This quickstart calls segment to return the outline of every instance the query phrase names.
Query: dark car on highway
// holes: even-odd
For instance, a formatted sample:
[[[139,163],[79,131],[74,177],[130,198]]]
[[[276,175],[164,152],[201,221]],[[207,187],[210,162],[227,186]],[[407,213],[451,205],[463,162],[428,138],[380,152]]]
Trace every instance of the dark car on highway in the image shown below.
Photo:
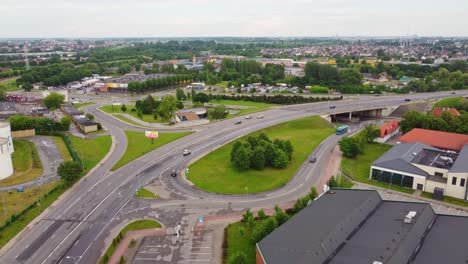
[[[316,161],[316,157],[315,156],[313,157],[308,161],[311,163],[315,163]]]
[[[331,105],[330,108],[331,109],[333,109],[337,107],[335,105]]]
[[[171,176],[174,177],[178,176],[177,175],[177,174],[176,170],[172,170],[171,172]]]
[[[406,98],[406,99],[404,100],[408,102],[412,100],[408,98]]]
[[[242,123],[242,121],[237,121],[233,124],[237,125]]]

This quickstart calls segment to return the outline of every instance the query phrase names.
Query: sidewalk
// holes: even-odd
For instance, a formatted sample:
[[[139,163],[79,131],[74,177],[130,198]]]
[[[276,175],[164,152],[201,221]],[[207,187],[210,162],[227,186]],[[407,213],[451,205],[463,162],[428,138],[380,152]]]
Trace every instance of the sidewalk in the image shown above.
[[[161,236],[166,234],[166,229],[164,228],[151,228],[149,229],[145,229],[132,231],[128,231],[120,242],[112,255],[109,259],[108,264],[119,264],[121,256],[125,256],[124,255],[128,248],[132,239],[136,240],[140,238],[151,236]],[[127,263],[131,263],[131,261],[127,259]]]

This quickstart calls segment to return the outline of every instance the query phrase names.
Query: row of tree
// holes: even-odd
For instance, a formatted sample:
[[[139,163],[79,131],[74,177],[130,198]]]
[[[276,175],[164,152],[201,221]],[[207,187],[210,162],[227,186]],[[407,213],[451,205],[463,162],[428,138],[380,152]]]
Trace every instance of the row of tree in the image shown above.
[[[293,148],[292,143],[288,140],[275,139],[273,142],[266,134],[262,133],[257,136],[249,136],[245,142],[238,141],[234,144],[231,153],[231,161],[234,167],[241,170],[246,170],[251,168],[257,170],[262,170],[266,167],[272,167],[278,169],[283,169],[287,167],[292,158]]]
[[[45,135],[49,135],[58,132],[68,131],[71,123],[71,119],[66,116],[62,118],[60,122],[56,122],[48,118],[44,117],[30,117],[22,115],[14,115],[8,119],[10,123],[12,131],[16,131],[34,129],[36,134]]]
[[[430,114],[425,114],[414,111],[410,111],[402,115],[403,119],[400,123],[400,127],[403,133],[406,133],[414,128],[421,128],[425,129],[441,131],[457,133],[464,134],[468,134],[468,112],[462,111],[460,116],[453,116],[450,112],[446,111],[442,113],[441,117],[436,117]]]
[[[317,97],[294,95],[285,95],[281,94],[269,95],[244,95],[246,94],[240,95],[216,94],[211,94],[211,93],[207,95],[208,102],[212,100],[225,100],[246,101],[285,105],[294,104],[311,103],[316,102],[341,100],[343,97]]]
[[[170,95],[165,95],[160,101],[156,101],[150,94],[145,99],[141,100],[137,100],[135,104],[135,108],[139,117],[142,117],[143,114],[152,114],[154,119],[157,120],[159,116],[163,121],[171,121],[174,116],[175,112],[179,109],[185,108],[182,102],[178,100],[174,96]],[[126,106],[122,105],[121,109],[124,113],[126,110]]]

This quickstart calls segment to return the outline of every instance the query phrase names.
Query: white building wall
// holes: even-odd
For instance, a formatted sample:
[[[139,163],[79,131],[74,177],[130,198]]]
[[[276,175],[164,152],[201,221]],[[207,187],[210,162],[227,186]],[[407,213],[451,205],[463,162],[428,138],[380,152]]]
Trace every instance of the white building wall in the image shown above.
[[[13,143],[11,135],[10,124],[4,122],[0,122],[0,179],[7,178],[13,174],[13,166],[11,156],[14,150]]]
[[[462,199],[466,199],[465,195],[466,193],[466,188],[468,175],[468,171],[467,173],[449,173],[446,190],[446,195],[457,198]],[[460,186],[461,183],[461,179],[465,179],[464,186]],[[452,185],[452,181],[455,176],[456,178],[456,183]]]

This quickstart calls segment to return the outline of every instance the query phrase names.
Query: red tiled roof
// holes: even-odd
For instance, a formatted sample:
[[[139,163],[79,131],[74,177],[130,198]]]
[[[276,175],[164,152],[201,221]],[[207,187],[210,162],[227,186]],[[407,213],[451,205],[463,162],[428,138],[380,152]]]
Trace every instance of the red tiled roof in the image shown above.
[[[453,133],[415,128],[410,131],[399,138],[397,142],[406,142],[404,143],[412,142],[420,142],[434,147],[451,150],[460,151],[466,143],[468,145],[468,135]]]
[[[200,119],[196,113],[192,112],[187,112],[183,113],[176,113],[176,114],[179,118],[181,117],[185,117],[187,121],[191,121],[198,120]]]
[[[399,123],[397,120],[393,120],[389,122],[380,127],[380,137],[382,138],[389,134],[390,134],[395,131],[395,130],[399,128]]]
[[[446,111],[450,113],[454,116],[460,116],[460,114],[457,109],[448,107],[436,107],[436,108],[432,110],[431,114],[436,117],[440,117],[442,114],[442,113]]]

